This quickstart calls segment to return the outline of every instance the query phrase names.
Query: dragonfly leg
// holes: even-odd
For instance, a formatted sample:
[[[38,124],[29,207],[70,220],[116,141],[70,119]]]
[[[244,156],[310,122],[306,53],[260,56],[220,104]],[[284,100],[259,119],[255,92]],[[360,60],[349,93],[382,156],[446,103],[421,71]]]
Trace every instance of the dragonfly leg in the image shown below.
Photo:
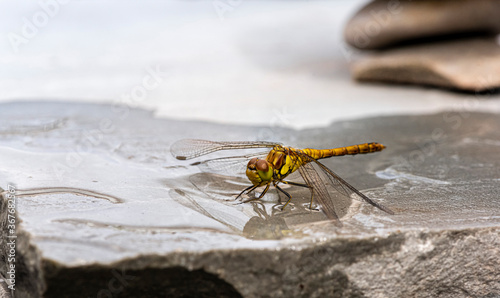
[[[235,199],[236,200],[242,195],[246,192],[249,193],[257,188],[259,186],[250,185],[252,186],[250,186],[246,188],[241,192],[240,193]]]
[[[309,209],[312,210],[316,210],[318,209],[314,209],[312,203],[313,205],[314,192],[312,188],[311,189],[311,196],[310,205]]]
[[[306,184],[298,183],[290,181],[280,181],[286,184],[297,186],[308,188],[312,188],[310,186]]]
[[[243,201],[243,203],[246,203],[252,201],[261,199],[267,192],[269,190],[270,184],[267,184],[265,189],[264,190],[260,195],[258,198],[248,199],[250,200]],[[254,189],[258,187],[257,185],[255,188],[254,186]]]
[[[309,209],[314,210],[312,205],[313,203],[314,192],[312,187],[306,184],[299,183],[288,181],[281,181],[284,183],[296,186],[305,187],[305,188],[309,188],[311,192],[310,207]]]
[[[291,199],[291,195],[282,189],[276,184],[275,185],[276,189],[280,191],[288,197],[288,199],[284,206],[280,209],[284,210],[285,207],[290,203]]]
[[[259,197],[256,199],[260,199],[266,194],[270,187],[270,183],[269,182],[266,186],[266,187]]]

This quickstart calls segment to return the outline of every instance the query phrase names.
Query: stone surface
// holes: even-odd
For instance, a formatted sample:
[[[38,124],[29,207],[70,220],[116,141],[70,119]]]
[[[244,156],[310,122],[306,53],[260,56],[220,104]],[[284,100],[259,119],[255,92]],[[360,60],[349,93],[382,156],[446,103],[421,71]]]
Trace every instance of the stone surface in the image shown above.
[[[497,114],[452,112],[423,116],[395,116],[334,123],[328,127],[298,131],[273,127],[230,126],[209,123],[176,121],[154,118],[151,112],[103,105],[52,103],[13,103],[0,105],[0,187],[15,186],[17,222],[16,297],[105,296],[133,297],[146,296],[298,297],[423,297],[436,296],[445,297],[500,296],[500,186],[500,118]],[[370,197],[394,210],[397,215],[390,216],[364,203],[353,201],[342,218],[343,227],[339,228],[327,221],[322,213],[309,210],[302,205],[309,200],[302,189],[289,188],[294,200],[292,206],[284,211],[275,208],[277,197],[274,191],[259,203],[235,204],[232,197],[249,183],[241,178],[213,173],[200,173],[198,168],[174,159],[169,152],[170,145],[179,138],[192,137],[219,140],[253,140],[262,135],[296,147],[329,147],[376,141],[386,144],[387,149],[377,154],[328,159],[325,164]],[[6,199],[1,204],[2,242],[1,274],[6,273]]]
[[[360,81],[370,81],[389,82],[428,85],[463,90],[473,92],[492,90],[500,87],[500,45],[493,39],[485,39],[476,38],[472,39],[462,39],[409,46],[382,51],[363,58],[353,63],[352,70],[353,77]]]
[[[353,16],[345,27],[344,36],[348,44],[359,49],[378,49],[404,42],[445,35],[468,34],[481,32],[498,33],[500,29],[500,2],[493,0],[459,0],[434,0],[412,1],[377,0],[369,3]]]

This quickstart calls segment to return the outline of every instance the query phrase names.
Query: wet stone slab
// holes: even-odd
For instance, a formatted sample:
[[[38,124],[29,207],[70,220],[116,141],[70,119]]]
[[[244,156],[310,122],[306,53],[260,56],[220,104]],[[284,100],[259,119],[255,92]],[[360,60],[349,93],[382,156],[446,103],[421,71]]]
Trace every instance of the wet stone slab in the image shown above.
[[[444,297],[500,296],[500,153],[500,119],[497,114],[454,112],[417,116],[395,116],[334,123],[328,127],[298,131],[274,127],[250,127],[158,119],[149,111],[101,105],[54,103],[6,103],[0,105],[0,185],[4,190],[1,208],[2,238],[1,274],[8,279],[8,262],[9,210],[16,209],[15,297],[163,297],[167,296],[230,297],[325,297],[424,297],[440,295]],[[200,138],[214,140],[273,140],[299,148],[326,148],[376,141],[388,147],[381,153],[328,159],[323,163],[371,198],[395,211],[396,215],[389,215],[365,203],[347,198],[336,198],[336,207],[344,226],[340,228],[327,221],[322,212],[307,209],[308,189],[287,188],[295,200],[282,212],[278,205],[278,195],[273,191],[260,202],[240,204],[234,201],[235,195],[250,183],[238,176],[202,171],[188,161],[176,161],[169,152],[170,144],[182,138]],[[16,202],[15,209],[8,205],[9,189]]]

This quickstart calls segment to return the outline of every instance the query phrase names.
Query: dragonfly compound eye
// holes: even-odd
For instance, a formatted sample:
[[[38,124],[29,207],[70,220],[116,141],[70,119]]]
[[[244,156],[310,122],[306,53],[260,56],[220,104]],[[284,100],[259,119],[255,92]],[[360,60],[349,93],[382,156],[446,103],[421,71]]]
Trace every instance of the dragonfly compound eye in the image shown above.
[[[248,163],[247,168],[251,170],[255,170],[256,168],[256,164],[258,160],[257,158],[252,158]]]
[[[268,162],[265,160],[258,160],[256,163],[256,167],[258,171],[267,172],[269,169]]]
[[[272,167],[267,160],[257,160],[256,165],[257,173],[260,178],[263,182],[270,182],[272,179],[273,175],[273,171]]]

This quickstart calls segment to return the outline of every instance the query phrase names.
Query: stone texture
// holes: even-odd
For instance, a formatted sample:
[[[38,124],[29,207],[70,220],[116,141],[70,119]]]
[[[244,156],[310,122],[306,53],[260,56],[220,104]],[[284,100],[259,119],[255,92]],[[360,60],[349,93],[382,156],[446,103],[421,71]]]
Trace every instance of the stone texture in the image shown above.
[[[467,34],[481,32],[498,33],[500,29],[500,2],[495,0],[422,0],[418,1],[398,0],[376,0],[368,4],[355,14],[346,25],[344,36],[348,44],[359,49],[378,49],[404,42],[446,35]]]
[[[280,128],[217,125],[209,123],[175,121],[154,118],[150,111],[119,109],[102,105],[53,103],[0,103],[0,186],[5,189],[8,183],[16,185],[17,245],[16,297],[106,296],[129,297],[197,296],[202,297],[430,297],[494,297],[500,295],[500,179],[500,118],[497,114],[453,112],[422,116],[397,116],[338,122],[328,127],[298,131]],[[247,184],[240,177],[198,172],[198,168],[174,159],[167,150],[173,142],[183,137],[229,140],[251,140],[271,130],[276,140],[297,147],[328,147],[375,141],[385,144],[388,148],[379,154],[331,159],[324,163],[366,194],[394,210],[396,215],[391,216],[355,200],[342,218],[343,228],[330,224],[320,212],[311,211],[302,205],[308,201],[301,189],[289,188],[294,199],[292,207],[282,212],[275,208],[277,197],[273,192],[260,203],[234,204],[232,196]],[[0,272],[5,277],[6,199],[1,204],[2,226]]]
[[[475,39],[454,40],[416,45],[386,50],[367,56],[353,63],[352,70],[353,77],[360,81],[369,81],[390,82],[427,85],[477,92],[495,89],[500,87],[500,45],[493,39]]]

